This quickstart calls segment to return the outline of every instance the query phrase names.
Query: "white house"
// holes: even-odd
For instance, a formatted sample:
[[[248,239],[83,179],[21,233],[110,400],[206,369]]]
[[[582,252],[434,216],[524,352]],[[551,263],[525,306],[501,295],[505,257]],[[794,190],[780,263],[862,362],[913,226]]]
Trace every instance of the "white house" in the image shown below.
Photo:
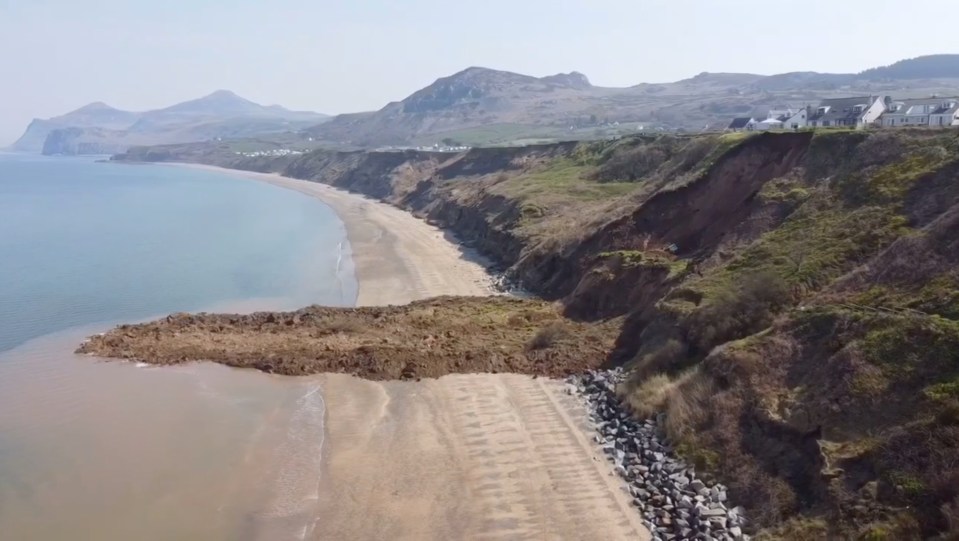
[[[807,120],[808,112],[807,108],[804,107],[796,111],[789,111],[785,114],[781,115],[779,119],[782,123],[784,129],[793,130],[807,127]]]
[[[822,100],[818,106],[810,110],[807,120],[809,127],[847,127],[862,128],[877,121],[886,110],[885,98],[881,96],[866,96],[860,97],[829,99]]]
[[[942,127],[959,125],[959,98],[951,97],[944,98],[935,97],[924,99],[912,99],[898,100],[891,103],[888,109],[881,117],[881,125],[885,127],[919,126]]]

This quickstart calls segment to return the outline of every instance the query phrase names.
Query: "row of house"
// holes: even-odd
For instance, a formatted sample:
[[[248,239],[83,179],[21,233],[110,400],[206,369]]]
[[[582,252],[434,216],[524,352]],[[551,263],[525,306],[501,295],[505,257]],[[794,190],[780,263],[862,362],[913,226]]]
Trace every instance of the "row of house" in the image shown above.
[[[809,127],[816,128],[834,127],[861,128],[871,125],[890,127],[910,126],[939,127],[959,126],[959,97],[894,100],[887,96],[865,96],[859,97],[824,99],[817,107],[809,106],[795,110],[788,109],[770,111],[767,119],[759,121],[749,117],[736,118],[728,127],[728,131],[743,131],[794,130]]]

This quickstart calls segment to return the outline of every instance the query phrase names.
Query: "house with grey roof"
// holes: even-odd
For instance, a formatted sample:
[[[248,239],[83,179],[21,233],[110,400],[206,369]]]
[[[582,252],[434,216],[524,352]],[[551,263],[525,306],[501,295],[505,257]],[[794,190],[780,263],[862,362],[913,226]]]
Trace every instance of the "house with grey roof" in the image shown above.
[[[757,123],[755,119],[751,117],[741,117],[737,118],[734,118],[728,127],[726,131],[732,131],[736,132],[747,131],[751,131],[755,129]]]
[[[953,97],[933,97],[922,99],[906,99],[892,101],[887,110],[881,117],[881,126],[888,127],[918,126],[933,127],[945,127],[959,125],[959,98]]]
[[[823,99],[818,106],[810,109],[807,120],[808,127],[843,127],[862,128],[877,121],[886,109],[886,103],[883,96],[865,96],[859,97]]]

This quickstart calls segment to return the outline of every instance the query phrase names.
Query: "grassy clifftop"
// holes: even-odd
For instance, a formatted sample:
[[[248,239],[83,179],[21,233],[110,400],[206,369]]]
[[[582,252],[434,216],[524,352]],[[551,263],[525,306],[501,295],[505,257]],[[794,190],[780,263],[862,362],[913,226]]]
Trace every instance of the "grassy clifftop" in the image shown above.
[[[149,149],[134,154],[268,171],[326,183],[387,200],[450,229],[497,261],[513,278],[545,298],[561,300],[566,315],[581,325],[615,329],[615,341],[588,365],[624,364],[632,374],[621,392],[640,416],[665,412],[668,437],[700,468],[725,478],[734,499],[751,506],[752,527],[769,538],[808,539],[836,538],[907,539],[959,531],[959,238],[959,138],[955,132],[904,131],[638,137],[608,141],[472,150],[463,154],[319,151],[280,158],[245,158],[208,150]]]

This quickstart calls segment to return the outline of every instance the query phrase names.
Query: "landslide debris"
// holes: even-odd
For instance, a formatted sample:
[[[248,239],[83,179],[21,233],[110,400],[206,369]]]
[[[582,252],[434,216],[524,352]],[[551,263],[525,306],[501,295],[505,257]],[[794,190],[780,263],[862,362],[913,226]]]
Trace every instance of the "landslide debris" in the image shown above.
[[[401,306],[350,308],[308,307],[292,312],[263,312],[246,315],[222,314],[175,314],[157,321],[133,325],[121,325],[82,344],[77,352],[162,365],[207,361],[287,375],[301,375],[325,372],[344,372],[375,380],[438,377],[450,373],[513,372],[544,376],[562,377],[602,365],[615,338],[615,325],[593,325],[565,320],[554,303],[497,296],[482,298],[442,297]]]

